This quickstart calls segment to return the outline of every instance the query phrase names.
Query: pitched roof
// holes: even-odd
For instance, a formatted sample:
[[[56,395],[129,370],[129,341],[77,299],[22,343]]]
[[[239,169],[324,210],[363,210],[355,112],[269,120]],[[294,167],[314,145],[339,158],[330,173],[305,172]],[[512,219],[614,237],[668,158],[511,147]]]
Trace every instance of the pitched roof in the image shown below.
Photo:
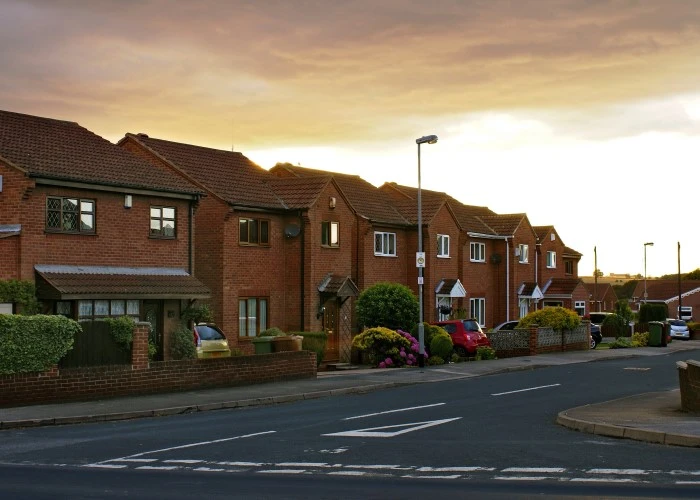
[[[148,149],[202,185],[229,204],[260,208],[277,209],[284,208],[283,204],[263,181],[275,178],[268,171],[257,165],[239,152],[233,152],[151,138],[145,134],[127,134],[125,138],[130,138]]]
[[[358,176],[331,172],[286,164],[278,164],[270,170],[272,174],[283,170],[297,177],[307,178],[317,176],[332,176],[355,212],[362,217],[374,222],[405,225],[409,223],[397,210],[384,192]]]
[[[40,278],[37,293],[40,298],[67,300],[88,298],[93,299],[132,299],[163,298],[183,299],[210,298],[210,291],[203,283],[183,270],[175,268],[142,268],[87,266],[36,265],[35,270]]]
[[[283,204],[284,208],[295,209],[311,208],[316,202],[324,188],[333,180],[328,176],[323,177],[303,178],[272,178],[265,181],[264,182]]]
[[[646,281],[646,288],[648,296],[647,300],[654,301],[667,301],[678,297],[679,287],[678,280],[659,280],[655,279],[651,280]],[[700,280],[681,280],[680,283],[681,294],[684,295],[694,291],[700,292]],[[644,296],[644,280],[639,280],[635,288],[633,295],[640,298]]]
[[[583,283],[582,280],[575,278],[552,278],[543,286],[542,291],[545,297],[562,296],[570,297],[574,291],[579,285]]]
[[[563,256],[565,257],[578,258],[582,257],[583,254],[575,250],[565,246],[563,250]]]
[[[318,291],[322,293],[331,294],[340,297],[353,297],[359,295],[359,289],[349,276],[341,276],[328,273],[324,278],[318,287]]]
[[[584,282],[584,286],[585,286],[589,294],[594,300],[599,301],[603,300],[607,293],[612,292],[616,298],[616,295],[610,283],[597,283],[599,284]]]
[[[488,215],[480,216],[480,219],[495,232],[498,236],[512,236],[526,218],[526,214],[522,213],[518,214],[506,214]]]
[[[538,241],[542,241],[547,235],[549,233],[554,230],[554,226],[552,225],[548,225],[546,226],[532,226],[534,231],[535,231]]]
[[[164,169],[157,168],[128,151],[115,145],[73,122],[16,113],[0,110],[0,158],[32,177],[109,186],[126,187],[177,193],[194,194],[202,192],[184,179]]]

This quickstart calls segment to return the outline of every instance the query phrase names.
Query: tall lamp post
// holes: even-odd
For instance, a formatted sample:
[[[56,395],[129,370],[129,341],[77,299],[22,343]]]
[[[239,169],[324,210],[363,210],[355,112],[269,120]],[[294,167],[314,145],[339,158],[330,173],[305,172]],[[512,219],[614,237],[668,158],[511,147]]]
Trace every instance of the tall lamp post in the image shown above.
[[[418,246],[418,251],[416,255],[416,264],[418,268],[419,320],[418,326],[419,344],[419,367],[424,367],[424,356],[425,352],[424,339],[423,310],[423,270],[425,266],[425,256],[423,252],[422,227],[422,211],[421,188],[421,144],[435,144],[438,140],[437,135],[428,135],[416,139],[418,158],[418,185],[417,200]]]
[[[644,243],[644,303],[647,303],[647,296],[648,298],[647,291],[647,274],[646,261],[647,263],[646,256],[646,251],[648,246],[652,246],[655,244],[652,242],[648,242]]]

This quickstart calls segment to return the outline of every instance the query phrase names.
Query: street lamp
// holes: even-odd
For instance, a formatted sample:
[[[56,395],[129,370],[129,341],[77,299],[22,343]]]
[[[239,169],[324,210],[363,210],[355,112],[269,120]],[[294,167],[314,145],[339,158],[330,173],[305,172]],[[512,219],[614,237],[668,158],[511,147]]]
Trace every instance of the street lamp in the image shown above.
[[[417,194],[418,242],[418,251],[416,257],[416,264],[418,268],[419,320],[418,326],[419,346],[419,367],[424,367],[424,356],[425,352],[424,339],[423,310],[423,270],[425,266],[425,256],[423,252],[422,229],[422,212],[421,189],[421,144],[435,144],[438,140],[437,135],[428,135],[416,139],[418,158],[418,190]]]
[[[652,242],[647,242],[645,243],[644,244],[644,304],[645,302],[646,304],[648,295],[647,294],[647,284],[646,279],[647,281],[646,257],[646,254],[647,246],[652,246],[655,244]]]

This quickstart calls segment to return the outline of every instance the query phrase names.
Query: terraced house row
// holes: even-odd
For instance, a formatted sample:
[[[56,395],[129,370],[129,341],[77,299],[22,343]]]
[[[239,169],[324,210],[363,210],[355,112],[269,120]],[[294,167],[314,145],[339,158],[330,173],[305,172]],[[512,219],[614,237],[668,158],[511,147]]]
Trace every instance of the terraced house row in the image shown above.
[[[115,145],[73,122],[0,111],[0,279],[33,280],[46,313],[62,314],[84,321],[125,314],[151,322],[158,334],[161,357],[168,359],[169,334],[177,327],[181,310],[193,301],[208,302],[231,345],[252,353],[251,339],[262,330],[276,325],[286,331],[327,330],[329,338],[325,361],[349,360],[352,335],[362,328],[353,317],[354,298],[365,288],[382,281],[403,283],[418,293],[416,188],[387,183],[378,188],[356,176],[280,164],[267,171],[240,154],[128,133]],[[463,309],[487,328],[546,305],[561,305],[586,315],[590,295],[578,277],[579,253],[566,246],[553,226],[532,226],[525,214],[497,214],[488,208],[467,205],[444,193],[422,190],[423,247],[427,256],[423,286],[426,321],[442,319],[456,309]]]

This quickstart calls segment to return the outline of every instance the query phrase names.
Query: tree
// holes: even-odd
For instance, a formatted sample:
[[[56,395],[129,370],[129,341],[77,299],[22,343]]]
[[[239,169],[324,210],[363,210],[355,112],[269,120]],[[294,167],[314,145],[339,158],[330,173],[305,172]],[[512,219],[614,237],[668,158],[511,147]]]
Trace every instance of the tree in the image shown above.
[[[604,274],[600,269],[596,269],[594,272],[594,277],[603,277],[604,275]]]
[[[695,270],[688,273],[684,276],[681,278],[688,280],[700,280],[700,268],[695,269]]]
[[[385,282],[376,284],[364,290],[357,299],[357,314],[360,327],[384,327],[394,330],[401,329],[405,331],[410,331],[411,327],[418,322],[419,310],[418,299],[407,286],[396,283]]]

